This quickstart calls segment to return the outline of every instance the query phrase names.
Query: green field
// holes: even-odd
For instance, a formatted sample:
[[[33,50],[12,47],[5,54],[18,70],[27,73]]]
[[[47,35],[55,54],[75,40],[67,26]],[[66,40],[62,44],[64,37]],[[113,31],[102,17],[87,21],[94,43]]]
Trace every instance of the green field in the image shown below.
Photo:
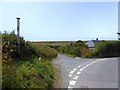
[[[62,45],[60,46],[69,45],[70,43],[74,43],[76,41],[45,41],[41,42],[30,42],[32,43],[44,45],[49,45],[53,46]]]

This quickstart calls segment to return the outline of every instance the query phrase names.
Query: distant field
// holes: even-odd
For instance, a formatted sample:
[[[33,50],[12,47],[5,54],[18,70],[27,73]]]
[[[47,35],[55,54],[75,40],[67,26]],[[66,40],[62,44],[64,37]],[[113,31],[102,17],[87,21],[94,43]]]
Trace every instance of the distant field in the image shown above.
[[[76,41],[46,41],[42,42],[30,42],[32,43],[44,45],[49,45],[53,46],[62,45],[63,46],[74,42]]]
[[[56,46],[59,45],[61,46],[68,45],[71,43],[74,43],[78,41],[42,41],[40,42],[36,41],[34,42],[30,42],[32,43],[44,45]],[[109,41],[113,41],[111,42],[115,41],[119,41],[117,40],[103,40],[107,42]],[[88,41],[84,41],[82,42],[86,42]]]

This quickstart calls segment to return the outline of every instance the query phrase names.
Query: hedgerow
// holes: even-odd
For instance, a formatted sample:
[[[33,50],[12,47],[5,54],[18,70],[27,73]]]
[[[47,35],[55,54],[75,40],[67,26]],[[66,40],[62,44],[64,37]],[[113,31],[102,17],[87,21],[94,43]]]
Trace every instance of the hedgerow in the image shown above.
[[[53,69],[54,69],[50,61],[51,59],[56,57],[57,56],[57,52],[54,49],[47,46],[43,46],[39,45],[39,46],[34,45],[29,42],[25,41],[23,37],[20,37],[20,52],[19,54],[17,40],[17,36],[14,31],[10,33],[4,32],[2,35],[2,62],[3,60],[2,67],[2,86],[3,90],[5,88],[49,88],[53,87],[54,77]],[[39,57],[42,57],[40,61],[39,58]]]
[[[72,43],[69,45],[65,45],[63,46],[59,45],[54,47],[52,46],[54,48],[59,52],[65,54],[69,54],[74,56],[74,57],[78,56],[76,57],[92,58],[98,58],[102,57],[100,58],[111,57],[119,57],[120,55],[120,51],[119,53],[120,49],[120,41],[104,41],[106,42],[102,42],[96,45],[94,50],[88,48],[84,43],[85,42],[78,42]]]
[[[96,46],[95,56],[98,57],[119,57],[120,55],[120,51],[119,53],[120,47],[120,41],[110,41],[106,42],[103,42],[97,45]]]
[[[68,45],[60,46],[60,45],[56,47],[54,48],[56,48],[58,52],[71,55],[75,57],[77,56],[77,57],[81,56],[80,48],[81,46],[85,46],[84,43],[80,42],[75,42],[77,43],[72,43]]]

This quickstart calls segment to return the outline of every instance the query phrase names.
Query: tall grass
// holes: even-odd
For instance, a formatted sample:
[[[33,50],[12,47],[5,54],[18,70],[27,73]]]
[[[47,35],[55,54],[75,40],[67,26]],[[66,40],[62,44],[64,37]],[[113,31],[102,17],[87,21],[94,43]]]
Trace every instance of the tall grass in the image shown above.
[[[15,62],[10,65],[3,64],[3,84],[2,82],[3,88],[52,88],[53,86],[54,77],[52,64],[51,63],[49,60],[43,61],[39,61],[38,58],[34,58],[34,59],[28,61],[24,60],[23,61]]]
[[[43,59],[47,59],[51,60],[51,59],[56,57],[57,55],[57,51],[55,49],[48,47],[50,46],[43,45],[36,43],[30,43],[32,44],[36,54],[36,56],[41,57]]]
[[[54,76],[53,69],[54,69],[51,63],[51,59],[56,57],[57,55],[57,54],[56,50],[47,46],[43,45],[34,45],[29,42],[27,42],[23,39],[25,38],[20,37],[21,42],[20,47],[21,45],[21,51],[22,52],[18,53],[17,44],[17,37],[14,32],[8,33],[6,33],[6,32],[2,34],[3,44],[2,42],[3,47],[2,48],[3,55],[2,62],[3,60],[2,67],[3,65],[2,70],[3,77],[2,80],[2,87],[5,88],[52,88],[54,83]],[[37,59],[40,57],[41,57],[41,60]]]

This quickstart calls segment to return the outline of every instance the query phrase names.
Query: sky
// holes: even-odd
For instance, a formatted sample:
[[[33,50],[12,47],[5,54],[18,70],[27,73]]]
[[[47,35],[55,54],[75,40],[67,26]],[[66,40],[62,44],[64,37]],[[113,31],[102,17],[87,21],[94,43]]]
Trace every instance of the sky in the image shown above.
[[[1,21],[2,23],[0,28],[1,32],[6,31],[10,32],[14,30],[16,31],[17,22],[16,17],[20,17],[20,35],[24,37],[26,40],[31,41],[69,41],[86,40],[90,40],[98,38],[98,39],[103,40],[117,40],[118,36],[117,37],[118,27],[118,3],[116,2],[35,2],[23,2],[19,3],[15,2],[5,2],[1,4],[2,12],[2,16]]]

